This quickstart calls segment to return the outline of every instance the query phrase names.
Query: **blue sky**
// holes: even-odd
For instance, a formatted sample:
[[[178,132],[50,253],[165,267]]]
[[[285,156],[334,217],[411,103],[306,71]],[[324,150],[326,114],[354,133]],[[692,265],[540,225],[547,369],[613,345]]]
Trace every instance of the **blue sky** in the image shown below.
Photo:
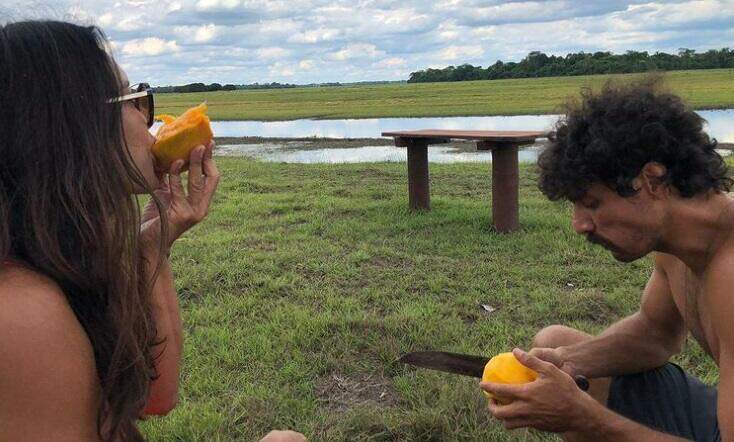
[[[111,39],[115,56],[133,81],[147,81],[153,85],[182,84],[192,82],[248,83],[273,81],[295,83],[407,79],[410,72],[421,69],[468,63],[485,66],[497,60],[517,61],[533,50],[559,55],[581,51],[612,51],[616,53],[632,50],[676,52],[681,47],[702,50],[734,46],[734,0],[666,1],[577,0],[518,1],[440,0],[431,1],[385,0],[323,1],[319,0],[70,0],[28,1],[0,0],[0,20],[49,17],[99,25]]]

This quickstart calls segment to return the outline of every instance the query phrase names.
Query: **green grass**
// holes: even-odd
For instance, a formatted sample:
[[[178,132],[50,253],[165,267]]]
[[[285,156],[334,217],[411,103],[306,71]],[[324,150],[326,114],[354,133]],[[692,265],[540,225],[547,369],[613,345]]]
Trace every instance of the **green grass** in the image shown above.
[[[611,77],[627,80],[637,78],[638,74],[610,75],[441,83],[401,84],[343,87],[305,88],[177,94],[160,94],[156,96],[159,113],[181,114],[188,107],[207,101],[210,106],[210,116],[215,120],[286,120],[304,118],[330,119],[347,118],[402,117],[542,114],[558,112],[559,106],[571,96],[577,96],[581,87],[598,87]],[[717,70],[679,71],[667,73],[669,88],[679,94],[697,109],[734,107],[734,68]]]
[[[531,166],[522,167],[521,208],[522,232],[504,236],[490,231],[489,200],[491,177],[486,164],[431,164],[433,211],[415,214],[408,211],[405,164],[297,165],[264,163],[224,157],[218,161],[224,175],[209,218],[177,243],[172,256],[183,311],[186,338],[180,404],[169,416],[141,424],[150,441],[226,441],[255,440],[272,428],[295,428],[317,441],[491,441],[556,440],[550,436],[524,432],[507,433],[488,417],[476,380],[395,365],[394,360],[406,351],[432,349],[490,355],[516,346],[527,347],[534,333],[541,327],[560,322],[594,333],[636,308],[651,265],[648,259],[625,265],[616,262],[604,251],[589,246],[569,228],[569,206],[549,202],[536,190]],[[716,368],[693,343],[678,361],[710,382],[716,379]],[[490,316],[479,310],[479,302],[499,308]]]

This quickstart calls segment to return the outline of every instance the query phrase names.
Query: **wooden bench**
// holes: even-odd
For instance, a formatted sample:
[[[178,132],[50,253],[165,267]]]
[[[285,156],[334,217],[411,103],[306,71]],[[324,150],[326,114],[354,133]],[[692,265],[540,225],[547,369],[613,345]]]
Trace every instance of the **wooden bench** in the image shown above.
[[[492,150],[492,214],[494,227],[499,232],[507,233],[519,229],[519,210],[518,203],[519,179],[518,148],[523,145],[533,144],[536,139],[546,137],[548,133],[537,131],[469,131],[429,129],[425,130],[388,132],[381,133],[385,137],[393,137],[396,147],[407,147],[409,206],[415,210],[430,210],[430,200],[428,162],[428,145],[443,144],[455,139],[476,141],[478,150]]]

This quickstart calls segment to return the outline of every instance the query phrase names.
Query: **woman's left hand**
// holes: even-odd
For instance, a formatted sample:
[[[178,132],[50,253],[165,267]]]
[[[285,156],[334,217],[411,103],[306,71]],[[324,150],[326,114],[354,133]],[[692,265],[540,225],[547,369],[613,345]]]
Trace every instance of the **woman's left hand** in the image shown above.
[[[171,166],[167,179],[165,175],[159,176],[160,187],[154,191],[166,211],[168,227],[168,237],[165,246],[166,250],[170,249],[173,243],[177,239],[186,231],[201,221],[207,216],[210,204],[217,187],[220,177],[219,172],[213,159],[214,141],[207,146],[199,146],[190,153],[187,188],[185,192],[181,179],[181,173],[185,163],[182,159],[174,162]],[[141,218],[141,238],[145,246],[149,245],[157,248],[160,242],[160,216],[156,203],[152,200],[146,205]]]
[[[503,421],[505,428],[509,429],[528,427],[550,432],[566,432],[583,427],[587,424],[588,412],[597,404],[591,396],[579,389],[572,377],[551,363],[544,361],[516,348],[513,353],[522,364],[538,373],[538,377],[535,381],[524,384],[504,384],[481,382],[480,387],[485,391],[512,401],[507,406],[490,399],[489,411],[496,418]]]

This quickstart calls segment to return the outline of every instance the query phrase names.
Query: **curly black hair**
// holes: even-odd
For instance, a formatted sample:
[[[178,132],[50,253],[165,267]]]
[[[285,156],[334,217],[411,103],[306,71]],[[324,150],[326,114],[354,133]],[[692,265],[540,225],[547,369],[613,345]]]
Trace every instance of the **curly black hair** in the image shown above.
[[[580,102],[566,104],[566,115],[559,120],[549,138],[550,142],[539,158],[539,188],[550,200],[580,200],[591,185],[597,183],[603,184],[616,191],[620,196],[627,197],[636,193],[631,183],[647,162],[657,162],[668,168],[664,181],[675,188],[682,197],[689,197],[711,190],[728,191],[734,182],[728,175],[728,169],[722,158],[715,150],[717,142],[702,130],[705,120],[686,106],[678,96],[660,90],[662,76],[648,76],[634,83],[622,84],[608,82],[597,94],[587,89],[582,91]]]

